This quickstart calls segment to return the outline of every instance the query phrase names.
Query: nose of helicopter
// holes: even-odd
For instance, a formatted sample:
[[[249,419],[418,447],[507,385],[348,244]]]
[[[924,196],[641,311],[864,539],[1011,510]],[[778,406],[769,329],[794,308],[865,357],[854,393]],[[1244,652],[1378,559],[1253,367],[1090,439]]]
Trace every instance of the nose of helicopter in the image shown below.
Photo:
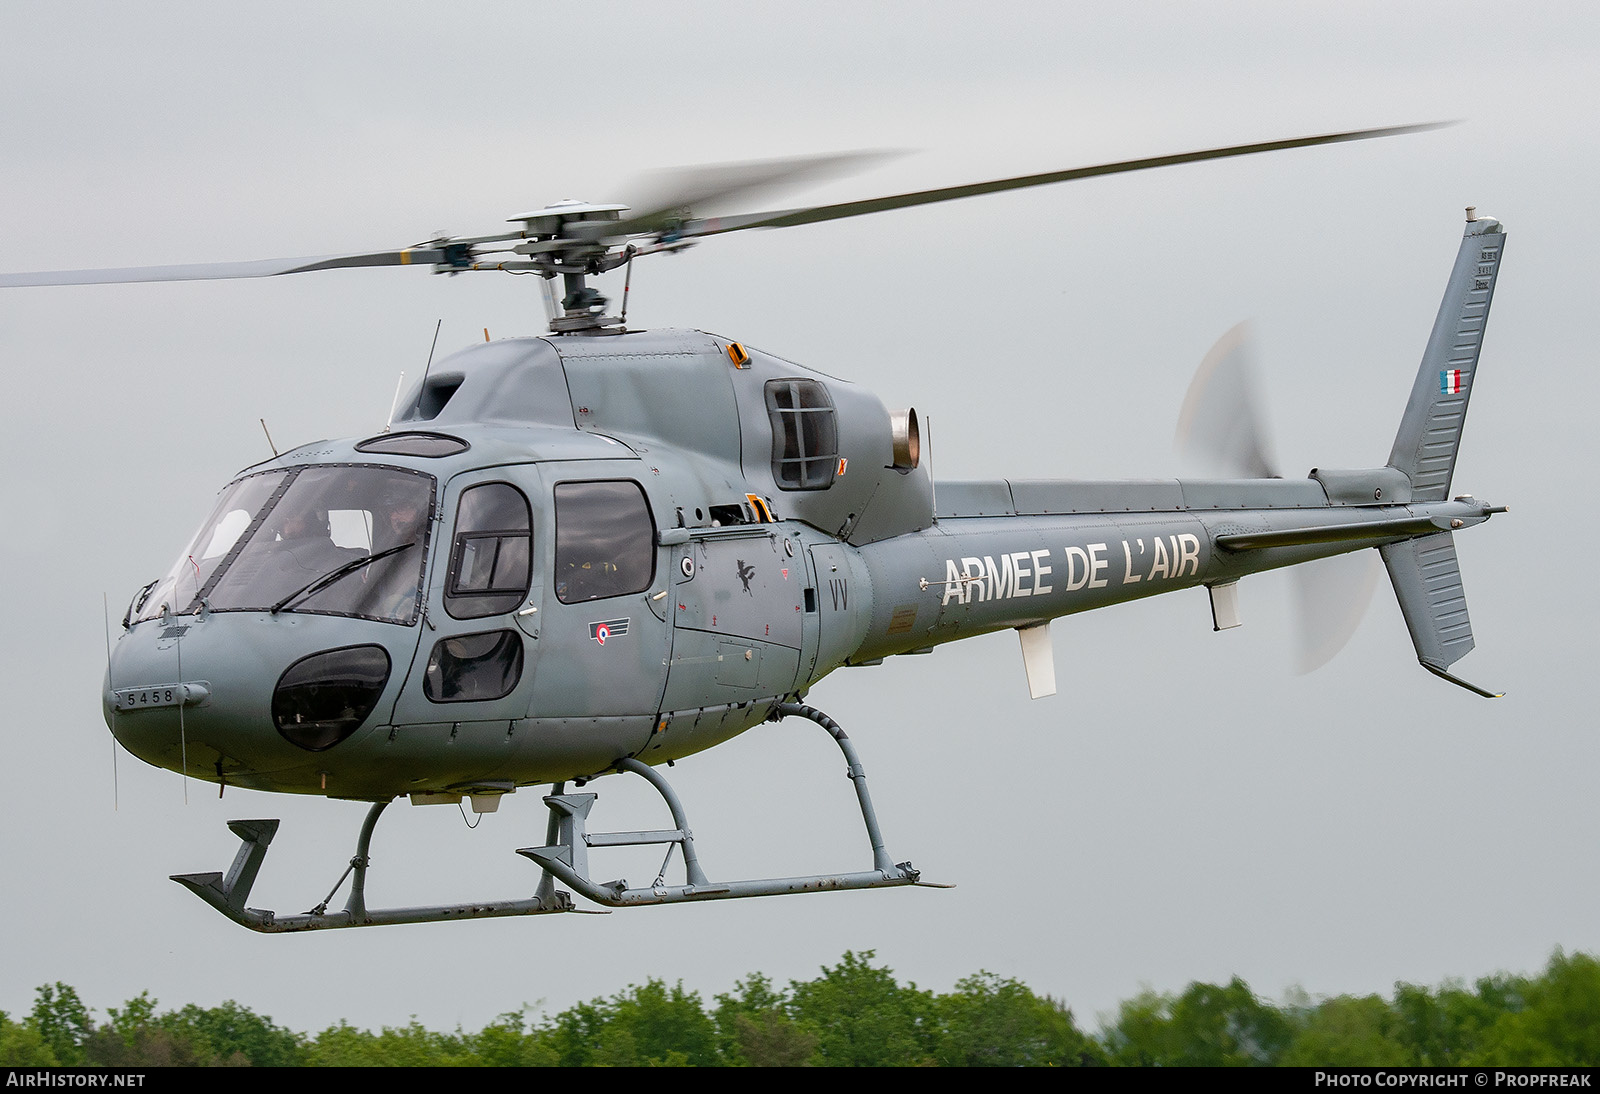
[[[415,629],[365,620],[303,614],[256,612],[170,616],[133,625],[114,646],[103,690],[104,713],[109,728],[123,746],[148,763],[204,779],[263,789],[317,789],[297,784],[313,777],[316,754],[369,730],[387,717],[418,640]]]

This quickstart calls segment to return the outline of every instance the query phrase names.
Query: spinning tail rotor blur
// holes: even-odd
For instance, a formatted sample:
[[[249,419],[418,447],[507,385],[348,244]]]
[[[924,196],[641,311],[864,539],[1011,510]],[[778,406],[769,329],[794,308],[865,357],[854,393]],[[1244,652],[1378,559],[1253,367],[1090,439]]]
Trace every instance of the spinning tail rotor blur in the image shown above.
[[[1263,421],[1258,346],[1253,325],[1247,320],[1235,325],[1219,338],[1196,370],[1179,415],[1174,444],[1179,453],[1209,474],[1246,478],[1282,478],[1280,468]],[[1306,674],[1323,666],[1341,651],[1363,619],[1377,584],[1381,563],[1374,552],[1331,557],[1291,568],[1290,577],[1294,583],[1295,655],[1296,670]]]

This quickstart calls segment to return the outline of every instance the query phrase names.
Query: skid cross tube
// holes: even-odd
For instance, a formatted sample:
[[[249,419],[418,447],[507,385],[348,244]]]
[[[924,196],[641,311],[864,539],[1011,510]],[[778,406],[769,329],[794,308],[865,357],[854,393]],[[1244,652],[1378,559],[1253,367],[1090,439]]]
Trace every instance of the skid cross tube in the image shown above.
[[[829,733],[838,744],[848,763],[848,776],[853,782],[874,855],[874,867],[882,872],[895,868],[885,846],[867,786],[865,773],[854,747],[841,727],[824,712],[804,704],[784,703],[775,708],[771,719],[776,720],[789,716],[803,717],[815,722]]]
[[[527,899],[373,910],[366,907],[365,884],[370,861],[369,846],[377,821],[389,802],[377,802],[368,810],[358,836],[356,853],[328,896],[310,912],[282,916],[273,911],[246,907],[249,894],[279,824],[277,819],[229,821],[229,829],[243,841],[226,875],[217,872],[176,875],[171,877],[233,921],[263,934],[510,916],[550,914],[576,910],[568,893],[556,890],[549,874],[545,872],[533,898]],[[330,913],[326,908],[347,876],[352,879],[345,908]]]
[[[554,793],[544,799],[557,821],[558,839],[545,847],[519,849],[519,853],[538,863],[545,871],[596,903],[616,907],[921,884],[919,872],[908,862],[894,863],[886,849],[866,785],[865,772],[847,735],[823,712],[801,704],[785,703],[774,706],[770,720],[776,721],[791,715],[811,719],[829,732],[845,756],[873,852],[874,869],[860,872],[728,882],[710,882],[701,868],[683,806],[661,773],[631,757],[618,762],[615,769],[641,775],[661,794],[671,814],[672,830],[596,833],[587,832],[587,818],[597,799],[597,795]],[[665,844],[681,849],[687,878],[684,885],[667,885],[664,878],[666,863],[650,887],[630,888],[624,880],[596,884],[589,878],[588,853],[592,847]]]

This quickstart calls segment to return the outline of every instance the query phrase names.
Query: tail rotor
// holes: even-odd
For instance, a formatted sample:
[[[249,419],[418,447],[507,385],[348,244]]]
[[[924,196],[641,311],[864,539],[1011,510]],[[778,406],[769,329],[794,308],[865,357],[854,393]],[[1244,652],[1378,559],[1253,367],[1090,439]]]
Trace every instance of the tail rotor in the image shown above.
[[[1192,380],[1179,415],[1174,445],[1181,455],[1210,473],[1239,478],[1281,478],[1262,414],[1258,366],[1259,354],[1252,324],[1245,320],[1224,333],[1203,359]],[[1362,552],[1299,565],[1289,570],[1295,589],[1296,668],[1306,674],[1326,664],[1349,642],[1369,606],[1382,567],[1375,553]]]

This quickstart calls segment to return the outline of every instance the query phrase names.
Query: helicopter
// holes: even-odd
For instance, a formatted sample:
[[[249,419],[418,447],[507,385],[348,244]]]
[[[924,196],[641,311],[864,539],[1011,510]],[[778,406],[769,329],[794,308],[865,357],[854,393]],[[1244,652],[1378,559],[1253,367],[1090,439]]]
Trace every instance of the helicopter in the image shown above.
[[[416,265],[450,275],[486,271],[536,275],[544,291],[549,333],[480,343],[433,363],[397,396],[380,433],[302,445],[239,472],[167,572],[134,593],[109,658],[101,697],[108,727],[121,746],[151,764],[218,785],[371,802],[348,867],[324,900],[303,914],[250,907],[249,894],[279,825],[268,818],[230,822],[241,842],[229,870],[172,877],[235,923],[266,933],[585,911],[558,882],[603,909],[742,897],[932,884],[888,852],[854,744],[834,719],[803,700],[829,672],[996,631],[1016,630],[1031,697],[1055,693],[1051,620],[1170,591],[1206,587],[1217,631],[1239,626],[1238,580],[1252,574],[1375,547],[1385,564],[1421,665],[1439,678],[1492,698],[1450,670],[1474,645],[1452,535],[1506,510],[1449,490],[1504,242],[1502,225],[1473,209],[1386,465],[1279,478],[1245,442],[1233,478],[1136,481],[1006,480],[934,482],[915,408],[891,409],[860,386],[713,333],[627,328],[632,261],[738,230],[790,227],[1103,175],[1415,132],[1433,126],[1395,126],[1217,148],[827,205],[727,216],[697,216],[695,207],[837,169],[859,157],[833,156],[700,170],[643,207],[566,200],[511,218],[514,229],[476,237],[439,236],[406,249],[294,259],[0,275],[0,287],[263,277],[341,268]],[[872,850],[869,871],[715,882],[702,869],[685,807],[659,769],[772,720],[811,720],[841,748]],[[540,869],[531,898],[382,909],[366,905],[370,840],[383,811],[397,798],[494,812],[505,795],[548,784],[546,844],[519,850]],[[623,772],[643,778],[662,796],[672,827],[649,831],[591,832],[592,780]],[[591,850],[652,844],[667,850],[657,877],[640,887],[591,877]],[[622,268],[629,272],[618,314],[587,278]],[[666,881],[675,854],[685,880]],[[343,908],[329,905],[348,879]]]

